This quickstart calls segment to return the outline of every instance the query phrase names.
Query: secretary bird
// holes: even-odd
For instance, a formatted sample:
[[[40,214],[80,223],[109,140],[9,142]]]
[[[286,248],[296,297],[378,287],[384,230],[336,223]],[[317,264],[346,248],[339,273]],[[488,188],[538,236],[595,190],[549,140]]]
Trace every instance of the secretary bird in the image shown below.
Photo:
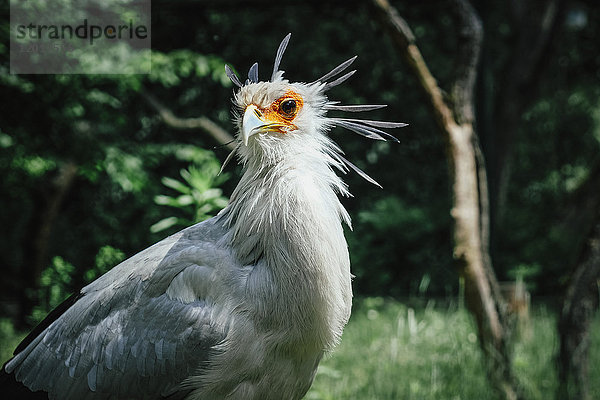
[[[124,261],[61,304],[16,348],[14,357],[4,365],[1,378],[5,398],[68,400],[102,399],[275,400],[302,399],[311,385],[321,358],[338,343],[350,315],[352,295],[350,261],[341,223],[350,224],[350,218],[337,196],[349,196],[347,186],[334,171],[354,170],[372,183],[377,183],[343,157],[340,149],[326,134],[335,125],[377,140],[398,140],[380,128],[401,128],[402,123],[326,117],[326,111],[358,112],[379,109],[383,105],[343,105],[329,100],[324,93],[348,79],[355,71],[342,74],[357,57],[351,58],[312,83],[289,83],[278,68],[291,35],[287,35],[278,48],[270,81],[259,81],[258,64],[253,64],[244,83],[227,65],[225,71],[237,88],[234,100],[237,129],[236,146],[225,162],[236,156],[245,169],[227,207],[213,218],[180,231]]]

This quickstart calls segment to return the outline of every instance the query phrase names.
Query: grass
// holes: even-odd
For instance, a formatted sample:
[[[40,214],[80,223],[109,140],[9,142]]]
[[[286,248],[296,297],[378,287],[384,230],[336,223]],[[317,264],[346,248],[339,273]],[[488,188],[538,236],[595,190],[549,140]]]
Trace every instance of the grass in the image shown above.
[[[435,306],[433,302],[414,308],[397,301],[378,298],[356,299],[352,316],[338,348],[321,363],[314,384],[305,399],[312,400],[353,400],[443,399],[448,400],[494,398],[487,381],[474,325],[467,311],[455,307]],[[557,384],[556,372],[554,359],[558,348],[555,314],[541,305],[533,309],[529,322],[522,330],[514,345],[514,370],[526,398],[533,400],[554,398]],[[596,318],[592,330],[590,362],[590,393],[600,393],[600,318]],[[9,320],[0,320],[0,363],[6,361],[25,334],[15,332]]]
[[[368,298],[358,301],[340,344],[333,354],[321,363],[314,383],[306,398],[310,400],[328,400],[339,399],[352,400],[443,399],[488,399],[495,397],[488,384],[482,361],[475,327],[467,311],[455,308],[437,308],[430,302],[428,306],[415,309],[397,301]],[[522,328],[514,346],[514,372],[527,399],[545,399],[554,398],[557,385],[555,358],[558,347],[556,331],[556,315],[542,306],[533,310],[528,324]],[[590,359],[590,393],[600,393],[600,321],[597,317],[592,330],[592,339]]]

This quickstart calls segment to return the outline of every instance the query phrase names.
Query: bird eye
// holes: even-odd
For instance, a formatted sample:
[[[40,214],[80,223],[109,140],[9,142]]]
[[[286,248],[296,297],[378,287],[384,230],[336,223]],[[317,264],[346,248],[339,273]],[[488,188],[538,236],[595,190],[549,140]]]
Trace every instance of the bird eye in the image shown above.
[[[288,99],[281,102],[279,107],[279,111],[286,117],[293,117],[295,114],[297,110],[297,104],[296,100],[292,99]]]

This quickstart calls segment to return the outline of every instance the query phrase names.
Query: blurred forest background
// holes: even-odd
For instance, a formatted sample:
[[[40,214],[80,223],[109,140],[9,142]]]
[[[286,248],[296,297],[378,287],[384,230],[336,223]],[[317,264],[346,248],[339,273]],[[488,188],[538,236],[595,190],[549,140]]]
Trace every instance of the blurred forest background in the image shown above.
[[[0,191],[2,236],[0,254],[3,278],[0,282],[0,317],[19,332],[28,329],[71,293],[131,255],[187,225],[215,214],[225,204],[239,176],[239,167],[230,164],[220,176],[218,170],[228,154],[227,135],[235,133],[231,118],[232,85],[223,72],[226,62],[242,75],[257,60],[263,72],[270,70],[277,45],[289,31],[293,35],[281,67],[291,81],[311,81],[355,54],[357,74],[347,83],[331,91],[330,97],[345,104],[389,104],[386,109],[370,112],[371,118],[406,122],[411,125],[395,133],[401,144],[371,141],[339,129],[331,133],[351,160],[382,184],[382,191],[351,172],[345,179],[355,197],[343,200],[354,221],[354,230],[347,232],[357,297],[455,299],[465,289],[453,259],[453,197],[447,153],[448,143],[437,124],[428,98],[385,26],[376,1],[306,1],[302,2],[165,0],[152,2],[152,72],[147,75],[10,75],[9,70],[9,4],[1,1],[0,50]],[[600,225],[600,4],[596,1],[471,1],[482,23],[483,35],[474,91],[475,124],[487,172],[490,224],[489,253],[497,281],[523,282],[534,299],[547,303],[557,319],[577,267],[591,258],[585,281],[596,291],[588,310],[596,311]],[[447,102],[451,104],[456,57],[464,34],[452,10],[460,1],[431,0],[419,2],[395,1],[390,2],[410,26],[416,42]]]

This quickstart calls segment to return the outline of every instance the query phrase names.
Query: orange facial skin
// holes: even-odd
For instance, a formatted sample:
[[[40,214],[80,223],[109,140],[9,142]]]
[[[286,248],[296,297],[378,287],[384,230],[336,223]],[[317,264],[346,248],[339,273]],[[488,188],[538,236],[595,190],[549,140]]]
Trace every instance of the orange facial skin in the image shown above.
[[[303,98],[297,93],[290,90],[275,101],[268,107],[260,110],[263,119],[274,127],[278,132],[283,133],[297,129],[297,126],[292,123],[292,122],[303,106]]]

